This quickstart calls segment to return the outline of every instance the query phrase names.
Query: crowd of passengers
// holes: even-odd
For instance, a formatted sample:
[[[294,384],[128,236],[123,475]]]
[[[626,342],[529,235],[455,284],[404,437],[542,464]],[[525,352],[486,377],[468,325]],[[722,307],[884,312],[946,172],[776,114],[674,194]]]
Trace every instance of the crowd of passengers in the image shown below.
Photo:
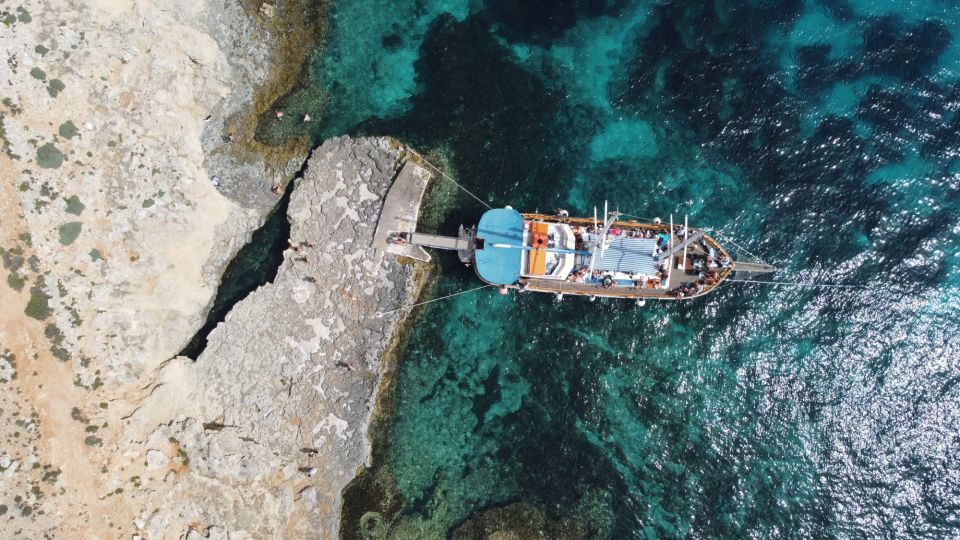
[[[612,236],[622,236],[626,238],[657,239],[657,249],[656,254],[667,249],[669,242],[665,238],[667,237],[666,233],[658,233],[652,229],[619,229],[611,228],[607,233]],[[578,226],[573,226],[572,230],[574,234],[576,244],[575,249],[580,250],[586,250],[586,245],[584,239],[584,234],[602,234],[602,227],[598,227],[588,226],[584,227]]]
[[[714,257],[715,250],[711,249],[704,238],[700,238],[687,248],[692,252],[689,256],[690,264],[685,273],[697,275],[699,279],[681,285],[670,292],[680,299],[697,295],[714,286],[719,280],[718,270],[729,267],[732,261],[726,256]],[[616,283],[613,273],[608,271],[595,270],[591,272],[586,265],[576,269],[567,277],[568,281],[579,283],[599,283],[602,288],[612,288]],[[657,239],[657,245],[653,254],[655,256],[669,249],[670,240],[666,233],[658,233],[653,229],[611,229],[608,233],[614,236],[622,235],[628,238],[636,238]],[[629,274],[633,289],[657,289],[665,286],[668,276],[666,268],[668,261],[664,260],[656,275],[652,276]],[[585,249],[584,233],[597,234],[602,232],[599,228],[574,226],[572,228],[575,238],[577,251]],[[673,233],[681,242],[697,232],[680,225],[673,228]]]
[[[613,272],[600,270],[594,270],[591,272],[587,266],[581,266],[570,273],[566,280],[577,283],[587,283],[585,282],[597,283],[604,288],[608,288],[613,287],[616,283],[616,279]],[[648,288],[652,289],[661,288],[666,283],[667,277],[667,271],[661,268],[656,275],[650,276],[643,274],[637,274],[633,273],[627,274],[627,278],[632,282],[632,288],[637,289]]]
[[[719,280],[718,274],[714,271],[700,273],[700,278],[696,281],[688,282],[683,284],[671,291],[675,295],[678,300],[688,297],[695,296],[707,290],[717,284]]]

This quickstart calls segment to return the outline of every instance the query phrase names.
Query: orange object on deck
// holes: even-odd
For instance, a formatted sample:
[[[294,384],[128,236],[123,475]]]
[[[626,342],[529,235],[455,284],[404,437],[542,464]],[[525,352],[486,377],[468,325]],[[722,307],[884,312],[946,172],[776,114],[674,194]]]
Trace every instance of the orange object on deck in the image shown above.
[[[529,251],[528,266],[528,273],[534,275],[544,275],[546,272],[546,257],[547,253],[545,250],[547,247],[549,225],[546,223],[531,223],[531,245],[534,249]]]

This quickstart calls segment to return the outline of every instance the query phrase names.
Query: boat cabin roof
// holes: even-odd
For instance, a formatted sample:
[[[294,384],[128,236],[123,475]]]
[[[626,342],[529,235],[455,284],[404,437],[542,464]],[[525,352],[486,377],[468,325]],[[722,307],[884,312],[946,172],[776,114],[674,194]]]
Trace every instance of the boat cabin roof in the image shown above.
[[[519,280],[523,250],[516,247],[523,246],[524,219],[520,213],[510,208],[490,209],[482,215],[476,230],[476,238],[483,241],[482,249],[478,248],[475,253],[476,270],[481,279],[489,283],[500,285],[511,285]],[[504,246],[514,247],[497,247],[497,245]]]

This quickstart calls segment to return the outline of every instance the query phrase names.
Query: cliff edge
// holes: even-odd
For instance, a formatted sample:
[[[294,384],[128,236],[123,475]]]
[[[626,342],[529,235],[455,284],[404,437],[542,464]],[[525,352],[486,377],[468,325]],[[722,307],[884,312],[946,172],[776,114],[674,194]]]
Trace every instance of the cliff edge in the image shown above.
[[[290,203],[291,245],[273,283],[264,285],[233,307],[225,321],[210,334],[207,347],[195,363],[181,356],[165,364],[143,391],[146,396],[124,422],[124,439],[118,444],[147,465],[136,473],[160,480],[137,496],[143,513],[139,516],[150,538],[166,537],[190,527],[225,531],[233,538],[337,538],[341,490],[369,460],[367,429],[383,357],[401,313],[381,314],[409,303],[418,286],[416,267],[370,247],[384,196],[402,162],[402,147],[389,138],[353,139],[343,137],[327,141],[313,153],[303,177],[296,182]]]
[[[125,418],[143,397],[143,386],[201,327],[226,265],[279,199],[270,186],[288,181],[302,166],[308,152],[302,141],[262,158],[252,149],[252,128],[229,139],[227,130],[237,125],[256,100],[270,101],[256,90],[270,83],[285,33],[248,2],[197,0],[28,0],[0,5],[0,184],[0,428],[0,537],[112,538],[137,534],[138,493],[153,481],[139,472],[141,457],[126,447]]]

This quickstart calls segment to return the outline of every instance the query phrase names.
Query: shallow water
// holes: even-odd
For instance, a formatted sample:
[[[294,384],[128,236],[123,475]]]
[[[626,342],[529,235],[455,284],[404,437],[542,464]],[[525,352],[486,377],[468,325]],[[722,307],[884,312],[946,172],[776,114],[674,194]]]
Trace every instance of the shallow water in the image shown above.
[[[960,537],[960,355],[958,349],[960,226],[960,5],[954,1],[746,1],[686,2],[450,0],[340,1],[334,6],[330,38],[316,56],[310,74],[331,100],[314,136],[388,133],[441,156],[458,180],[492,204],[587,213],[606,199],[627,213],[645,217],[690,214],[691,224],[715,227],[780,269],[774,280],[854,284],[863,288],[794,288],[730,283],[702,300],[637,308],[629,303],[474,293],[418,310],[397,377],[391,416],[382,419],[378,471],[400,496],[388,505],[353,494],[344,536],[439,537],[485,509],[522,501],[543,510],[551,520],[573,519],[582,526],[575,533],[597,537]],[[478,280],[451,257],[442,257],[443,275],[430,293],[435,296],[474,286]],[[474,223],[483,209],[464,195],[439,229]]]

